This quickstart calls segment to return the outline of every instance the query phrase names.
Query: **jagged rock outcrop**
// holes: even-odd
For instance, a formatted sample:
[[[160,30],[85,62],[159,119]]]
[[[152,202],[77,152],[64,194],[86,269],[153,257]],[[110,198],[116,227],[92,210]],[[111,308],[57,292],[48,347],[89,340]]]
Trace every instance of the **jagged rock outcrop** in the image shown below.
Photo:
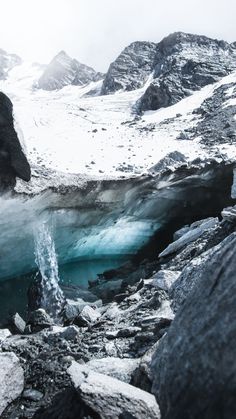
[[[167,107],[176,103],[193,92],[207,85],[215,82],[228,74],[236,68],[236,51],[235,46],[223,41],[214,40],[204,36],[192,35],[179,32],[170,35],[162,40],[158,45],[158,52],[156,58],[154,76],[154,80],[147,89],[140,101],[140,108],[142,111],[149,110],[155,110],[163,107]]]
[[[110,66],[103,83],[102,94],[109,94],[120,90],[129,91],[142,87],[154,69],[154,65],[157,46],[155,43],[147,42],[134,42],[123,51],[120,55]]]
[[[235,418],[236,412],[235,400],[236,386],[236,370],[234,361],[236,340],[235,307],[234,297],[236,290],[235,272],[236,260],[236,236],[234,232],[222,242],[212,253],[208,263],[194,267],[198,273],[198,280],[182,306],[179,310],[166,335],[162,340],[153,358],[152,369],[154,380],[153,391],[159,402],[163,419],[195,419],[199,418],[206,419]]]
[[[193,92],[207,85],[215,82],[228,74],[236,68],[236,49],[235,45],[222,41],[211,39],[205,36],[195,35],[179,32],[170,35],[163,39],[160,43],[140,42],[136,42],[127,47],[111,65],[105,78],[102,89],[102,94],[106,94],[113,93],[120,90],[127,91],[136,89],[143,86],[150,76],[154,79],[150,84],[138,103],[138,107],[140,111],[153,110],[172,105],[176,103]]]
[[[11,100],[4,94],[0,91],[0,190],[4,190],[15,187],[16,180],[17,176],[25,181],[29,181],[31,176],[31,172],[29,164],[25,155],[22,149],[21,145],[14,127],[13,114],[13,106]]]
[[[20,57],[14,54],[9,54],[5,51],[1,49],[0,50],[0,80],[5,79],[7,76],[8,71],[12,70],[11,69],[17,65],[21,64],[22,61]]]
[[[84,85],[93,81],[97,81],[103,78],[102,74],[97,72],[92,68],[81,63],[67,55],[63,50],[60,53],[56,55],[46,68],[44,72],[40,78],[38,82],[37,87],[45,90],[55,90],[60,89],[68,85]]]

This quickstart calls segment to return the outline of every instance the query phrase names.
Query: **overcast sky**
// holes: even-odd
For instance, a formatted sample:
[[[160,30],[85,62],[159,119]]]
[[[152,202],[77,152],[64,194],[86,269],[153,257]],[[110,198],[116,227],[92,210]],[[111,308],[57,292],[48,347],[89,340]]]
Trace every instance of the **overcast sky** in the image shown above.
[[[63,49],[70,55],[100,71],[105,71],[110,63],[114,60],[124,47],[133,41],[138,40],[159,41],[165,36],[174,31],[182,31],[203,34],[216,38],[232,41],[236,40],[236,0],[0,0],[1,19],[0,30],[0,47],[10,52],[14,52],[20,55],[25,59],[46,63],[58,52]]]

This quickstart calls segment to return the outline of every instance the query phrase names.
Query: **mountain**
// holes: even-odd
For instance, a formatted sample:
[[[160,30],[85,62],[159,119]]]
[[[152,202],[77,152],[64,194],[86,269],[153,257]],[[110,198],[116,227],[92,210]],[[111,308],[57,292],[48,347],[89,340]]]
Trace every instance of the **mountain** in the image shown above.
[[[6,79],[7,77],[8,72],[14,67],[22,63],[22,61],[20,57],[14,54],[9,54],[5,51],[1,49],[0,50],[0,80],[2,79]]]
[[[3,419],[21,417],[24,405],[24,416],[31,419],[70,417],[74,419],[87,417],[195,419],[236,419],[235,395],[236,383],[235,353],[236,337],[235,306],[236,276],[236,88],[235,45],[195,35],[174,33],[159,43],[136,42],[129,46],[110,67],[105,79],[86,83],[85,79],[75,78],[78,67],[65,53],[59,54],[46,92],[34,87],[44,70],[41,66],[24,63],[13,67],[0,82],[0,89],[8,95],[13,104],[0,95],[0,127],[3,131],[0,143],[0,179],[4,179],[4,167],[14,172],[10,183],[11,191],[0,195],[0,262],[0,325],[0,370],[5,372],[0,381],[0,414]],[[19,313],[9,319],[10,311]],[[9,131],[5,115],[11,123]]]
[[[154,69],[154,64],[157,51],[157,46],[155,43],[145,42],[135,42],[126,48],[109,68],[104,80],[101,94],[110,94],[119,91],[127,91],[134,90],[143,86]]]
[[[69,56],[62,50],[60,53],[56,55],[46,68],[38,81],[37,86],[38,88],[46,90],[56,90],[60,89],[65,86],[70,85],[75,85],[79,86],[87,84],[93,81],[97,81],[102,79],[103,75],[97,72],[90,67],[80,63],[75,59],[73,59]]]
[[[144,42],[135,43],[126,48],[110,67],[103,83],[102,90],[102,94],[111,94],[117,91],[127,91],[136,89],[144,86],[144,84],[151,80],[146,90],[140,100],[138,106],[141,111],[154,110],[170,106],[204,86],[215,82],[228,74],[236,68],[236,49],[235,44],[228,44],[227,42],[215,40],[208,37],[177,32],[170,35],[157,44]]]

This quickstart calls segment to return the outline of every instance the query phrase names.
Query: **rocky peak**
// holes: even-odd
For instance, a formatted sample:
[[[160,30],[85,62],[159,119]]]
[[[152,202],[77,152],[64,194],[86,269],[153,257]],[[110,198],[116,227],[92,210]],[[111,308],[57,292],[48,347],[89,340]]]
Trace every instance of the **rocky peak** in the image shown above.
[[[75,59],[71,58],[66,52],[62,50],[56,55],[46,68],[44,72],[40,78],[38,82],[38,88],[41,88],[45,90],[56,90],[68,85],[84,85],[93,81],[96,81],[102,78],[102,74],[97,72],[90,67],[80,63]]]
[[[128,46],[111,65],[105,78],[102,89],[102,94],[109,94],[118,91],[127,91],[136,89],[144,86],[148,79],[153,79],[140,101],[139,100],[138,106],[141,111],[154,110],[172,105],[193,92],[207,85],[215,82],[221,78],[227,75],[236,68],[236,49],[235,44],[230,44],[224,41],[212,39],[205,36],[179,32],[175,32],[166,37],[160,43],[142,42],[135,42]]]
[[[162,40],[157,46],[157,51],[154,74],[154,79],[145,92],[139,104],[141,111],[154,110],[164,107],[170,106],[199,89],[220,79],[236,69],[236,50],[234,46],[226,42],[208,38],[205,36],[186,34],[181,32],[177,32],[170,35]]]
[[[146,42],[134,42],[124,49],[124,50],[114,62],[110,66],[103,83],[102,94],[109,94],[119,90],[130,91],[142,87],[154,69],[155,59],[157,47],[156,43]]]
[[[196,45],[203,47],[216,46],[216,48],[228,49],[229,45],[226,41],[213,39],[203,35],[199,35],[181,32],[174,32],[169,35],[162,40],[158,45],[159,49],[166,52],[172,52],[174,47],[178,49],[187,45],[192,45],[190,46],[196,47]]]

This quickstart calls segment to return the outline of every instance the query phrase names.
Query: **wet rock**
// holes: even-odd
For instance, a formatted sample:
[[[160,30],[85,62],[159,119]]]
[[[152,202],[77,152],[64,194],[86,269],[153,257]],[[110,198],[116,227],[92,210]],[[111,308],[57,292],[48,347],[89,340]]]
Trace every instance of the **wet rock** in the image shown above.
[[[0,416],[7,406],[14,400],[19,397],[23,390],[24,386],[24,373],[19,360],[15,354],[10,352],[0,353],[0,369],[1,373],[0,390]]]
[[[105,418],[119,418],[126,414],[131,415],[137,419],[152,418],[158,419],[160,416],[159,409],[154,397],[152,395],[123,382],[111,377],[91,371],[75,362],[74,361],[68,371],[68,372],[78,393],[78,397],[83,401],[99,415]]]
[[[96,308],[100,308],[102,305],[102,300],[98,300],[90,303],[82,299],[78,299],[74,301],[72,300],[67,300],[65,306],[63,310],[63,314],[62,315],[65,322],[65,324],[72,324],[75,319],[82,311],[86,306],[89,306],[96,309]]]
[[[53,320],[52,319],[46,312],[44,309],[39,309],[34,311],[30,314],[30,316],[28,322],[29,326],[30,325],[33,332],[37,332],[46,328],[48,328],[54,324]]]
[[[235,302],[236,282],[235,278],[236,266],[236,235],[234,232],[218,246],[206,265],[198,272],[199,277],[197,282],[181,307],[167,333],[162,340],[154,355],[152,366],[154,382],[152,389],[160,405],[162,416],[167,419],[183,419],[187,418],[218,419],[222,417],[235,418],[236,414],[235,398],[236,386],[236,370],[234,360],[236,340],[236,326],[233,320],[235,316]]]

